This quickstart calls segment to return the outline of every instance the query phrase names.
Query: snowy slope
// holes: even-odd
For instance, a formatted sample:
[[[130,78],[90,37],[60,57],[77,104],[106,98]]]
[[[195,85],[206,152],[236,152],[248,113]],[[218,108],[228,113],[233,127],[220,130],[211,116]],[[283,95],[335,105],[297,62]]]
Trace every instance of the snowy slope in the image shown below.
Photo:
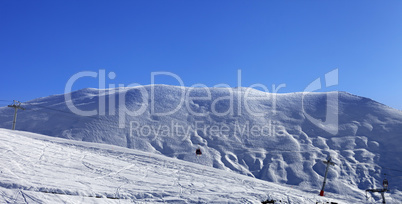
[[[83,117],[72,114],[66,105],[64,95],[58,95],[41,98],[23,104],[28,110],[19,111],[17,129],[58,137],[76,140],[110,144],[164,155],[208,166],[231,171],[268,181],[295,186],[313,192],[319,190],[322,183],[325,167],[322,162],[329,154],[337,165],[329,170],[327,192],[360,199],[366,198],[363,190],[370,188],[380,188],[383,177],[383,173],[387,173],[392,195],[402,198],[401,172],[402,166],[402,112],[388,107],[369,99],[342,92],[320,93],[311,93],[303,98],[303,93],[273,94],[242,88],[202,88],[193,89],[171,86],[145,86],[145,91],[138,87],[115,90],[84,89],[73,93],[73,103],[81,110],[99,110],[99,100],[105,98],[105,114],[100,116]],[[325,122],[327,100],[336,93],[339,99],[339,131],[334,135],[324,130],[307,119],[306,113]],[[10,128],[13,114],[12,108],[0,108],[0,127]],[[130,112],[146,107],[140,116],[125,115],[123,119],[118,113],[122,108],[120,95],[126,96],[124,105]],[[262,127],[270,125],[264,135],[253,134],[247,127],[255,126]],[[206,97],[210,91],[210,100],[190,98],[181,103],[183,91],[191,97]],[[213,126],[229,128],[222,134],[210,134]],[[198,146],[202,148],[204,154],[201,161],[194,157],[194,151]],[[174,113],[163,116],[157,115],[177,108]],[[264,113],[260,117],[251,114],[250,110],[255,113]],[[125,127],[119,129],[119,122],[123,120]],[[115,98],[115,106],[109,102]],[[170,131],[162,131],[165,126]],[[247,104],[242,100],[247,97]],[[175,125],[183,128],[174,129]],[[135,130],[130,129],[131,123]],[[144,93],[154,98],[146,97]]]
[[[159,202],[180,203],[259,203],[263,200],[272,199],[286,203],[296,203],[335,202],[342,203],[359,202],[359,200],[345,198],[335,199],[333,194],[329,194],[324,198],[314,193],[306,193],[290,187],[283,186],[241,175],[163,156],[120,147],[61,139],[25,132],[0,129],[0,168],[1,172],[0,183],[0,203],[154,203]]]

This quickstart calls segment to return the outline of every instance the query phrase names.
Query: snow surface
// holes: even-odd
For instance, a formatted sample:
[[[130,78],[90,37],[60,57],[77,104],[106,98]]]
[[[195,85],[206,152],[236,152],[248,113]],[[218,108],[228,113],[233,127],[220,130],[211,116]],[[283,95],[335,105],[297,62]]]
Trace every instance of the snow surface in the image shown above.
[[[321,197],[314,193],[307,193],[287,185],[287,187],[234,173],[151,153],[109,145],[75,141],[55,138],[27,132],[0,129],[0,165],[1,174],[0,181],[0,203],[260,203],[264,200],[271,199],[275,200],[279,203],[315,203],[334,202],[341,203],[360,202],[357,200],[344,197],[336,200],[337,194],[329,194],[325,197]]]
[[[76,107],[83,110],[99,110],[99,100],[106,99],[104,115],[87,117],[75,115],[67,108],[64,95],[57,95],[36,99],[23,104],[26,110],[18,112],[17,129],[67,139],[109,144],[158,154],[215,168],[238,173],[263,180],[294,186],[305,191],[317,193],[321,187],[325,166],[322,162],[329,154],[337,165],[329,170],[326,192],[336,194],[342,198],[366,200],[364,189],[373,188],[380,188],[385,172],[390,184],[390,199],[402,201],[402,148],[402,112],[391,108],[370,99],[343,92],[319,93],[310,93],[303,98],[303,93],[275,94],[242,88],[186,88],[162,85],[105,90],[83,89],[72,93],[72,100]],[[336,135],[327,132],[306,118],[306,113],[325,122],[327,99],[335,94],[339,97],[339,128]],[[268,124],[275,128],[275,134],[261,135],[254,135],[249,131],[241,132],[246,125],[261,127]],[[10,128],[12,124],[13,110],[4,106],[0,111],[0,128]],[[123,108],[119,100],[125,100],[124,106],[130,111],[139,110],[145,106],[144,112],[138,116],[125,115],[124,122],[126,128],[118,128],[122,119],[117,112]],[[215,135],[198,127],[228,127],[228,133]],[[143,133],[138,134],[130,129],[130,124],[139,127],[151,127],[148,136]],[[176,131],[164,132],[157,128],[166,126],[171,128],[172,122],[185,128]],[[194,156],[196,147],[201,147],[203,151],[202,159]],[[191,97],[180,104],[183,91]],[[177,111],[166,116],[157,115],[175,109],[179,105]],[[209,100],[194,98],[208,96],[207,92],[211,93]],[[250,111],[264,114],[256,117]],[[376,201],[380,199],[378,195],[372,195]],[[153,98],[144,96],[144,91]],[[247,98],[247,104],[242,100]]]

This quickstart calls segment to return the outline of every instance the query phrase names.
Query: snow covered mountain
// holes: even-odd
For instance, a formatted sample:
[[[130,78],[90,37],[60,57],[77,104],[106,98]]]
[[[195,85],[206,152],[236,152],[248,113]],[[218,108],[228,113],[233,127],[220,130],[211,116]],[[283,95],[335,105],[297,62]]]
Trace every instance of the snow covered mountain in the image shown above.
[[[237,203],[260,203],[265,200],[276,200],[276,203],[324,203],[329,202],[344,203],[359,202],[359,200],[343,197],[339,199],[337,195],[329,194],[325,197],[321,197],[314,193],[307,193],[291,187],[287,187],[230,172],[151,153],[109,145],[67,140],[25,132],[0,129],[0,150],[3,154],[0,158],[0,168],[1,172],[0,183],[0,203],[44,203],[48,204],[61,203],[97,203]],[[388,198],[391,202],[393,198]]]
[[[391,194],[396,198],[402,198],[402,182],[400,182],[402,166],[402,112],[369,99],[342,92],[273,94],[245,88],[189,88],[161,85],[151,86],[104,90],[84,89],[72,93],[71,103],[83,116],[72,113],[65,101],[65,95],[57,95],[36,99],[22,105],[27,109],[18,113],[17,129],[74,140],[110,144],[155,153],[246,175],[260,179],[295,186],[318,194],[325,170],[322,160],[330,155],[337,165],[329,169],[326,191],[365,200],[364,190],[368,188],[380,188],[385,172],[390,183]],[[9,129],[12,125],[13,109],[4,106],[0,111],[0,127]],[[200,157],[194,157],[194,152],[199,146],[204,154]],[[95,115],[87,111],[96,111]]]

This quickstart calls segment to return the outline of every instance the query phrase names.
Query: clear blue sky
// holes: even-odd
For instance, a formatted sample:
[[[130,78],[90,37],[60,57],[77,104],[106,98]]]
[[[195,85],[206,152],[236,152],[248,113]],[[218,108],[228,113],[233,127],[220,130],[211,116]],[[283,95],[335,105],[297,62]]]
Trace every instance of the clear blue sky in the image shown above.
[[[237,86],[237,70],[242,69],[242,86],[260,83],[268,86],[284,83],[288,85],[279,92],[303,91],[306,86],[315,79],[334,69],[339,67],[339,90],[371,98],[394,108],[402,109],[402,1],[351,1],[347,0],[335,1],[287,1],[271,0],[257,1],[213,0],[180,0],[102,1],[98,0],[74,1],[22,1],[2,0],[0,4],[0,100],[8,100],[17,99],[23,101],[50,95],[63,93],[66,82],[74,74],[81,71],[97,71],[101,69],[116,72],[117,78],[106,82],[117,84],[122,83],[127,85],[131,83],[150,84],[151,71],[168,71],[177,74],[188,87],[199,82],[211,86],[221,83]],[[75,84],[74,89],[89,87],[97,87],[97,79],[85,78]],[[158,77],[156,83],[176,84],[178,83],[165,77]]]

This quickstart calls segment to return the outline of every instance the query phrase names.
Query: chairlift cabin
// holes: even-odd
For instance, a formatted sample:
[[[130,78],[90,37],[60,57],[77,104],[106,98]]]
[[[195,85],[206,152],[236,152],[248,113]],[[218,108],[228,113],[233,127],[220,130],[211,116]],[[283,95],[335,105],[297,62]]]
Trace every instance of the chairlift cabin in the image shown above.
[[[385,178],[383,181],[383,185],[384,189],[387,189],[388,187],[388,180]]]
[[[196,152],[197,157],[198,156],[202,155],[201,149],[199,148],[197,148],[195,154]]]

